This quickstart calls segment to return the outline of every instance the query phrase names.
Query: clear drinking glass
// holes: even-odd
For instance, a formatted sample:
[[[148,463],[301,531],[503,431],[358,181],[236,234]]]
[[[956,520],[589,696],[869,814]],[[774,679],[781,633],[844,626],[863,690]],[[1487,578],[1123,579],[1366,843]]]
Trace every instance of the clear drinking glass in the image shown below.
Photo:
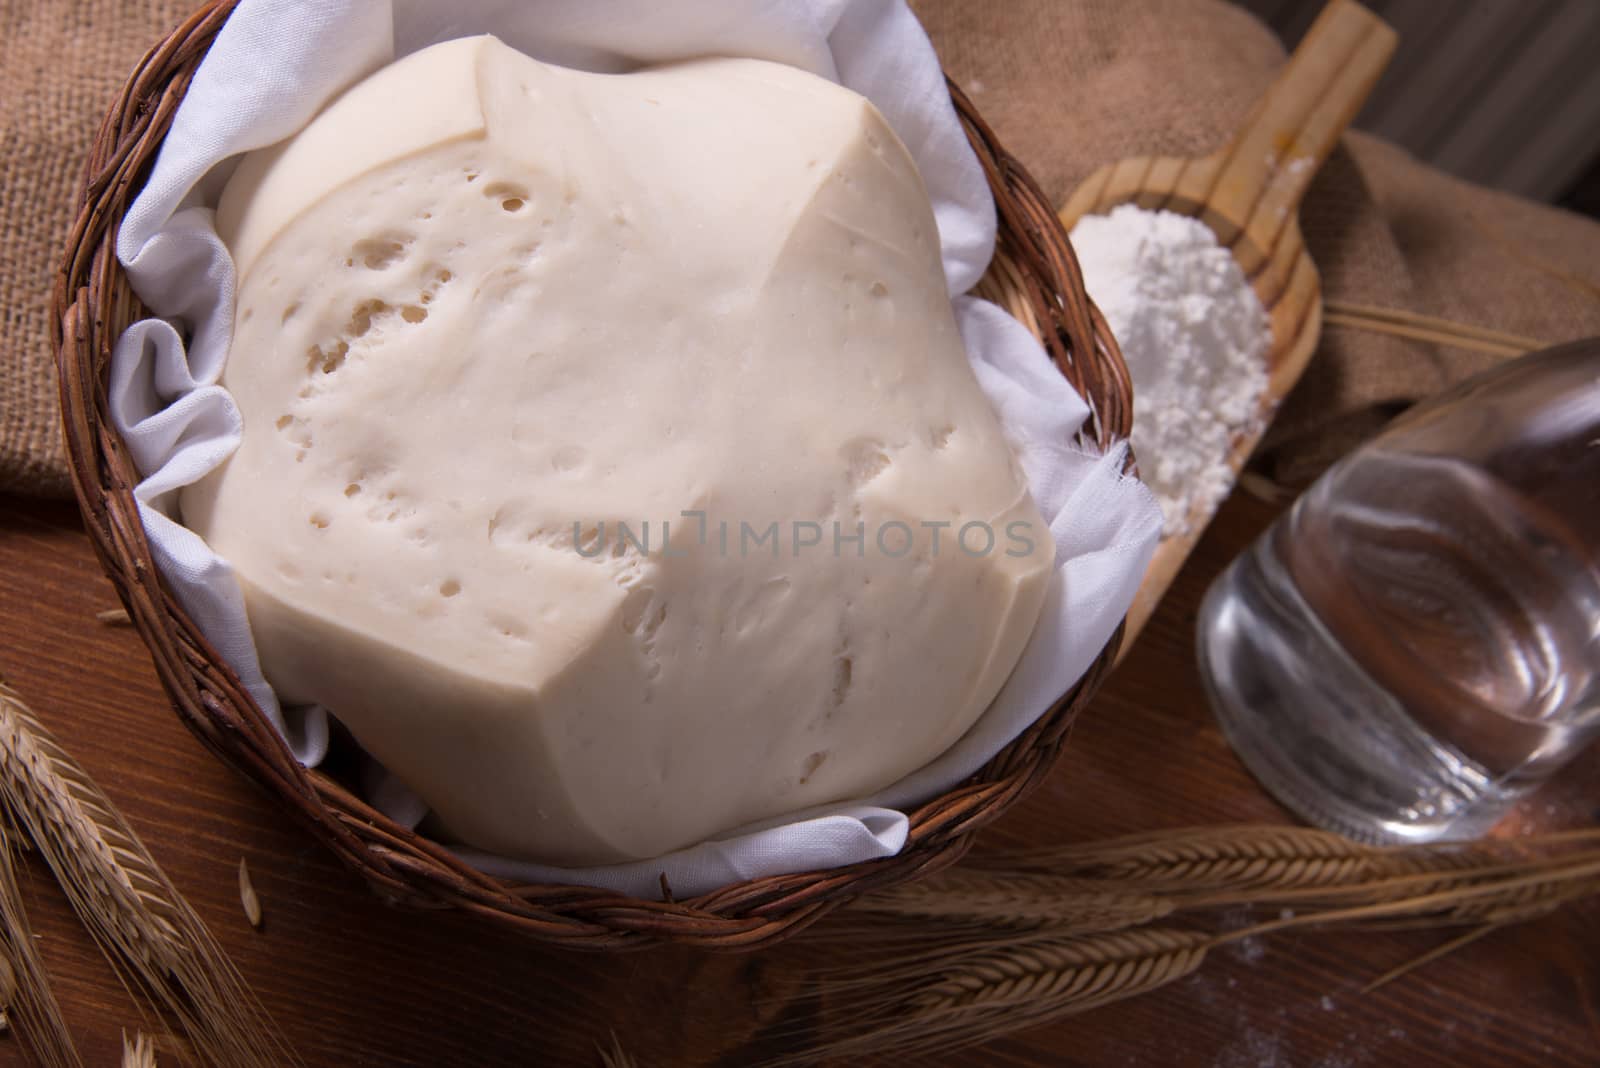
[[[1384,842],[1476,837],[1600,732],[1600,338],[1555,348],[1505,364],[1419,406],[1328,471],[1268,532],[1220,576],[1204,599],[1198,634],[1200,663],[1214,709],[1233,748],[1266,788],[1306,820],[1356,838]]]

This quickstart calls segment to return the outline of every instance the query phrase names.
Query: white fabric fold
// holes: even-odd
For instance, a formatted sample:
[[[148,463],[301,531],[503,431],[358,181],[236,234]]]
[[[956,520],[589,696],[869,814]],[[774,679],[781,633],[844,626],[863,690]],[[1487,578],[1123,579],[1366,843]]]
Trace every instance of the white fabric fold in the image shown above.
[[[123,223],[116,251],[141,299],[160,317],[134,324],[117,340],[109,389],[112,416],[144,478],[135,491],[156,562],[184,608],[235,671],[303,763],[314,765],[326,754],[328,721],[320,708],[282,710],[258,663],[239,587],[229,566],[173,515],[174,491],[222,464],[238,444],[241,417],[218,383],[231,335],[235,281],[232,260],[215,233],[211,207],[237,155],[291,135],[342,89],[392,59],[441,40],[487,32],[545,61],[610,72],[702,55],[741,55],[787,63],[839,81],[871,99],[913,153],[933,201],[947,279],[974,371],[1000,415],[1056,545],[1057,570],[1039,623],[1011,679],[974,729],[939,759],[873,798],[798,813],[653,860],[584,870],[559,869],[463,850],[461,855],[485,871],[515,879],[597,885],[641,896],[655,896],[663,873],[677,896],[693,896],[747,878],[834,867],[895,854],[905,845],[908,809],[968,777],[1080,679],[1124,616],[1159,536],[1160,510],[1140,482],[1122,475],[1125,448],[1102,456],[1072,443],[1088,411],[1023,327],[994,305],[967,296],[994,254],[995,205],[949,98],[934,49],[902,0],[530,0],[242,0],[198,70],[151,174]],[[390,777],[375,776],[368,797],[398,820],[414,826],[426,813],[413,795]]]

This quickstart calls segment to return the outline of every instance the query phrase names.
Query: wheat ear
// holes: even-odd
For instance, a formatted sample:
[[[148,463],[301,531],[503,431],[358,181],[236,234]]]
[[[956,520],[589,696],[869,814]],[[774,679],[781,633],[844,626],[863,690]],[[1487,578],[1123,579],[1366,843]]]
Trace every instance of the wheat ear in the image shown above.
[[[38,1061],[47,1068],[82,1068],[83,1063],[74,1045],[36,949],[30,925],[21,899],[14,863],[12,832],[0,825],[0,944],[0,1009],[16,1017],[20,1036]]]
[[[137,1032],[131,1041],[124,1031],[123,1038],[123,1047],[122,1068],[157,1068],[155,1048],[149,1037],[142,1032]]]
[[[1120,887],[1154,893],[1234,892],[1252,889],[1313,894],[1314,888],[1360,885],[1384,878],[1476,870],[1488,862],[1504,863],[1554,848],[1576,848],[1600,844],[1600,830],[1562,832],[1522,842],[1491,840],[1387,848],[1363,845],[1329,832],[1276,824],[1182,828],[1096,842],[1040,848],[974,858],[968,866],[1005,873],[1031,872],[1113,882]]]
[[[1570,832],[1512,842],[1489,841],[1463,846],[1379,850],[1293,827],[1203,829],[1050,851],[1047,857],[1065,871],[1052,877],[1029,871],[946,872],[924,880],[919,891],[901,887],[869,897],[852,910],[858,963],[818,971],[811,996],[837,1006],[821,1036],[795,1032],[796,1049],[773,1064],[853,1063],[871,1054],[957,1048],[1163,986],[1198,969],[1209,949],[1294,928],[1496,926],[1529,919],[1600,890],[1600,831]],[[1169,906],[1162,919],[1215,927],[1219,911],[1294,903],[1277,918],[1222,933],[1132,922],[1122,929],[1086,934],[1069,933],[1095,886],[1107,897],[1155,898]],[[868,912],[880,898],[910,915]],[[1032,851],[1024,856],[1032,869],[1046,852]],[[986,911],[997,913],[987,923],[972,918]],[[1018,911],[1025,913],[1030,925],[1018,927]]]
[[[0,679],[0,796],[50,867],[80,919],[128,984],[173,1014],[206,1061],[235,1068],[278,1068],[299,1063],[222,949],[108,799],[38,721],[13,690]]]
[[[1000,1034],[1153,990],[1190,974],[1200,966],[1215,937],[1201,932],[1164,928],[1145,928],[1077,936],[995,941],[984,948],[922,967],[922,982],[897,971],[883,972],[868,964],[859,975],[868,982],[850,993],[850,1006],[836,1013],[825,1036],[817,1043],[771,1062],[772,1067],[822,1063],[849,1064],[878,1053],[914,1054],[957,1049],[983,1042]]]
[[[1321,885],[1333,885],[1362,879],[1375,869],[1374,851],[1332,833],[1291,827],[1248,825],[1192,828],[1123,837],[1100,842],[1025,850],[977,860],[977,864],[1111,881],[1122,887],[1151,890],[1178,885],[1186,890]]]

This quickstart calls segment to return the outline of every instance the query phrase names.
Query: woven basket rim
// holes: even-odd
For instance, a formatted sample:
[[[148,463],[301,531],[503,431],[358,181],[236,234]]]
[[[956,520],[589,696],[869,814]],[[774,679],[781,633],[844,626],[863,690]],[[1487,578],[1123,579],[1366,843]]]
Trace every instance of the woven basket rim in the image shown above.
[[[672,941],[720,949],[747,949],[780,941],[856,896],[943,868],[964,854],[975,832],[1035,787],[1052,767],[1074,719],[1108,672],[1121,640],[1120,626],[1082,680],[968,780],[911,811],[907,845],[895,856],[834,869],[750,880],[678,902],[663,879],[662,900],[647,900],[587,886],[510,883],[469,867],[448,849],[394,823],[323,771],[303,768],[166,586],[154,562],[132,493],[139,476],[110,419],[105,392],[111,350],[122,328],[145,314],[113,252],[120,221],[136,195],[195,70],[238,0],[209,0],[144,56],[111,106],[94,141],[66,247],[53,282],[52,326],[69,463],[84,522],[100,561],[151,654],[158,675],[180,718],[212,751],[265,789],[388,900],[417,906],[458,908],[569,948],[612,950]],[[950,95],[995,195],[1000,231],[995,262],[977,292],[1003,306],[1031,329],[1091,411],[1077,439],[1102,450],[1127,439],[1131,422],[1131,383],[1115,340],[1087,294],[1068,238],[1048,201],[1020,163],[1006,152],[963,92],[952,82]]]

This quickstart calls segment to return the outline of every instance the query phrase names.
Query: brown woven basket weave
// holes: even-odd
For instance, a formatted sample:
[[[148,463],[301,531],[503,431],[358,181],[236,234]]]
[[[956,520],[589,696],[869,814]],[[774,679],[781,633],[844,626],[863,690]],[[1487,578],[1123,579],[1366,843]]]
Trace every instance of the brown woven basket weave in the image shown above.
[[[778,941],[860,894],[945,867],[965,853],[974,832],[1026,794],[1052,767],[1076,714],[1095,692],[1120,643],[1120,629],[1083,680],[1044,716],[966,782],[911,813],[908,843],[897,856],[838,869],[749,880],[690,900],[643,900],[589,887],[511,884],[468,867],[444,848],[386,819],[326,772],[303,768],[164,585],[153,563],[132,493],[139,476],[107,413],[106,384],[110,353],[121,330],[145,314],[113,253],[120,221],[146,175],[194,72],[237,0],[212,0],[145,55],[108,114],[92,148],[76,216],[53,292],[62,409],[72,470],[85,523],[106,571],[126,605],[181,719],[210,748],[268,791],[389,900],[420,906],[461,908],[551,942],[597,951],[671,941],[725,949],[745,949]],[[1000,215],[1000,251],[979,292],[1003,305],[1038,335],[1063,374],[1088,401],[1092,414],[1082,438],[1102,449],[1128,437],[1132,392],[1125,366],[1105,323],[1088,299],[1069,243],[1051,207],[1022,167],[1002,150],[965,95],[952,85],[952,96],[993,189]]]

